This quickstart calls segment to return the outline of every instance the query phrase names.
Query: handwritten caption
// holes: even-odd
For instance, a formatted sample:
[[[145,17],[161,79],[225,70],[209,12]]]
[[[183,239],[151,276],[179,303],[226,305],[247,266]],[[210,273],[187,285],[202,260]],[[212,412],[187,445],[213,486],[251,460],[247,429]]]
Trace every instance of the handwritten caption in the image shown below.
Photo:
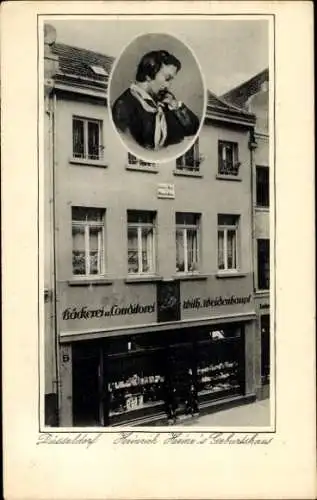
[[[140,433],[132,431],[125,431],[113,436],[113,444],[116,445],[248,445],[252,446],[257,445],[268,445],[273,441],[273,437],[251,432],[242,433],[208,432],[191,433],[187,432],[155,433]],[[88,448],[97,443],[101,437],[109,433],[100,433],[96,434],[80,433],[75,435],[71,434],[44,433],[39,436],[37,443],[39,445],[51,445],[55,444],[60,445],[82,445]]]
[[[183,432],[173,432],[165,434],[157,433],[149,436],[141,435],[136,432],[122,432],[118,437],[114,439],[113,444],[118,445],[122,445],[126,444],[131,445],[137,444],[144,445],[158,444],[169,445],[223,445],[266,445],[270,444],[273,438],[271,437],[263,437],[258,433],[245,433],[245,434],[217,432],[203,432],[195,434]]]
[[[102,433],[95,434],[81,433],[74,435],[70,433],[65,433],[61,434],[55,433],[43,433],[39,435],[36,445],[82,445],[88,448],[93,445],[99,440],[102,435]]]

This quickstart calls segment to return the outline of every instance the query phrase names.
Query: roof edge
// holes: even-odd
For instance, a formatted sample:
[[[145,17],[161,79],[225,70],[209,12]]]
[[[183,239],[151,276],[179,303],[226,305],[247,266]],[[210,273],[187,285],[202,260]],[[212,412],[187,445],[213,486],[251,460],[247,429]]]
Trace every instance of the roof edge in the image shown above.
[[[269,76],[269,67],[266,67],[266,68],[259,72],[255,75],[251,77],[247,80],[234,87],[228,91],[222,94],[220,98],[225,99],[235,92],[236,92],[247,86],[262,75],[263,75],[267,72]],[[231,105],[231,100],[230,103]]]

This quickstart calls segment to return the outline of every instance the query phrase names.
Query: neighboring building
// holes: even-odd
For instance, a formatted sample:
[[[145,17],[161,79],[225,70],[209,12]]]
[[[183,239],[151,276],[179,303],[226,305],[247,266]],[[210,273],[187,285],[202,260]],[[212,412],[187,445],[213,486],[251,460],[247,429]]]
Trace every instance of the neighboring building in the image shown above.
[[[48,36],[45,55],[46,72],[45,171],[45,284],[46,290],[45,361],[46,425],[73,426],[165,423],[178,402],[177,414],[184,414],[190,398],[197,399],[200,412],[207,412],[221,404],[239,404],[254,399],[259,389],[260,367],[253,285],[251,166],[250,140],[253,136],[255,116],[209,93],[207,114],[199,139],[185,156],[175,161],[156,165],[142,162],[126,151],[111,124],[107,108],[107,85],[112,59],[101,54],[56,43]]]
[[[257,116],[254,138],[253,181],[254,241],[254,276],[255,302],[258,319],[258,330],[261,336],[261,369],[262,397],[268,396],[269,392],[270,368],[270,262],[270,210],[269,139],[269,70],[265,69],[251,79],[222,96],[228,102],[242,107]]]

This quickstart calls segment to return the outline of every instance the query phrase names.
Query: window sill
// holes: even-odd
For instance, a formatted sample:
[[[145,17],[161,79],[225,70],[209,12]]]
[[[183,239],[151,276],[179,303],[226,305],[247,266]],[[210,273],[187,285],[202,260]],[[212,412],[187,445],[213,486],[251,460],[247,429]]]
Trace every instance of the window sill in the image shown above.
[[[258,212],[270,213],[269,212],[269,207],[255,206],[255,210]]]
[[[92,286],[90,285],[99,286],[103,286],[112,285],[113,281],[109,279],[101,278],[81,278],[75,279],[68,280],[68,285],[71,286]]]
[[[162,276],[152,275],[148,275],[150,276],[129,276],[129,277],[125,279],[125,283],[129,284],[148,283],[160,281],[163,279]]]
[[[131,165],[127,164],[125,167],[125,169],[131,171],[135,171],[149,173],[157,174],[158,173],[158,169],[156,166],[151,167],[143,166],[145,167],[135,165]]]
[[[103,160],[92,160],[76,158],[70,158],[69,161],[70,164],[75,165],[90,166],[103,168],[107,168],[108,166],[108,164]]]
[[[221,180],[228,181],[232,181],[241,182],[242,180],[242,178],[238,175],[232,175],[216,174],[216,179]]]
[[[174,169],[173,172],[174,175],[178,176],[191,177],[202,178],[203,176],[200,172],[192,171],[184,169]]]
[[[264,297],[269,296],[270,292],[270,290],[268,289],[257,289],[256,288],[255,293],[257,297],[262,297],[262,296]]]
[[[216,278],[219,279],[242,278],[247,276],[247,273],[238,272],[232,271],[233,272],[227,271],[222,271],[224,272],[219,272],[216,274]]]
[[[206,280],[208,277],[208,275],[202,274],[196,273],[198,274],[190,273],[187,274],[183,273],[178,273],[172,276],[176,280],[186,281],[195,280]]]

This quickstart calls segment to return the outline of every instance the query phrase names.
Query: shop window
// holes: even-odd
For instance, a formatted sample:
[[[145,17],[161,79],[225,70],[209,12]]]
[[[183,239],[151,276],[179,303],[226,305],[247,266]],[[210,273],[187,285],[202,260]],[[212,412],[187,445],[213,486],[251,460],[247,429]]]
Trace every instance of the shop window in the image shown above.
[[[103,275],[105,271],[104,266],[104,221],[105,211],[101,209],[81,207],[72,207],[72,265],[73,275],[80,276]]]
[[[107,357],[107,361],[108,371],[107,375],[108,413],[111,425],[115,423],[131,420],[153,414],[164,409],[164,387],[165,381],[163,352],[159,350],[147,349],[143,351],[131,352],[127,355],[111,355]]]
[[[197,351],[196,355],[197,363],[197,388],[200,401],[204,401],[205,399],[223,397],[224,394],[229,395],[242,394],[244,385],[244,340],[243,329],[240,325],[225,325],[209,330],[197,337]]]
[[[232,271],[238,269],[238,238],[239,216],[232,215],[218,214],[218,270],[223,271]]]
[[[220,140],[218,143],[218,174],[222,175],[226,175],[237,176],[239,172],[240,164],[238,157],[238,144],[234,142],[224,141]]]
[[[190,213],[184,213],[178,212],[176,215],[176,271],[179,273],[193,273],[199,271],[199,236],[200,214]]]
[[[201,155],[199,153],[199,141],[198,138],[191,148],[183,155],[176,160],[176,169],[180,171],[199,172],[202,159]]]
[[[94,161],[103,159],[103,150],[104,148],[102,144],[102,121],[99,120],[87,119],[79,117],[73,117],[72,126],[73,148],[73,159],[95,160]]]
[[[140,335],[138,334],[129,336],[127,335],[120,337],[114,337],[108,340],[107,345],[107,353],[111,355],[120,355],[133,354],[133,352],[155,348],[164,346],[165,340],[163,335],[158,336],[156,332],[147,332],[146,335]]]
[[[129,152],[128,153],[128,164],[131,168],[132,167],[143,169],[150,168],[155,168],[156,166],[156,164],[152,162],[147,162],[140,159],[135,156]]]
[[[257,248],[258,270],[258,290],[269,290],[270,286],[270,239],[257,239]]]
[[[156,267],[156,254],[155,250],[156,244],[155,217],[155,212],[129,210],[127,215],[128,223],[128,273],[136,275],[151,274],[155,273]]]
[[[265,166],[256,166],[256,205],[259,207],[269,207],[269,168]]]

